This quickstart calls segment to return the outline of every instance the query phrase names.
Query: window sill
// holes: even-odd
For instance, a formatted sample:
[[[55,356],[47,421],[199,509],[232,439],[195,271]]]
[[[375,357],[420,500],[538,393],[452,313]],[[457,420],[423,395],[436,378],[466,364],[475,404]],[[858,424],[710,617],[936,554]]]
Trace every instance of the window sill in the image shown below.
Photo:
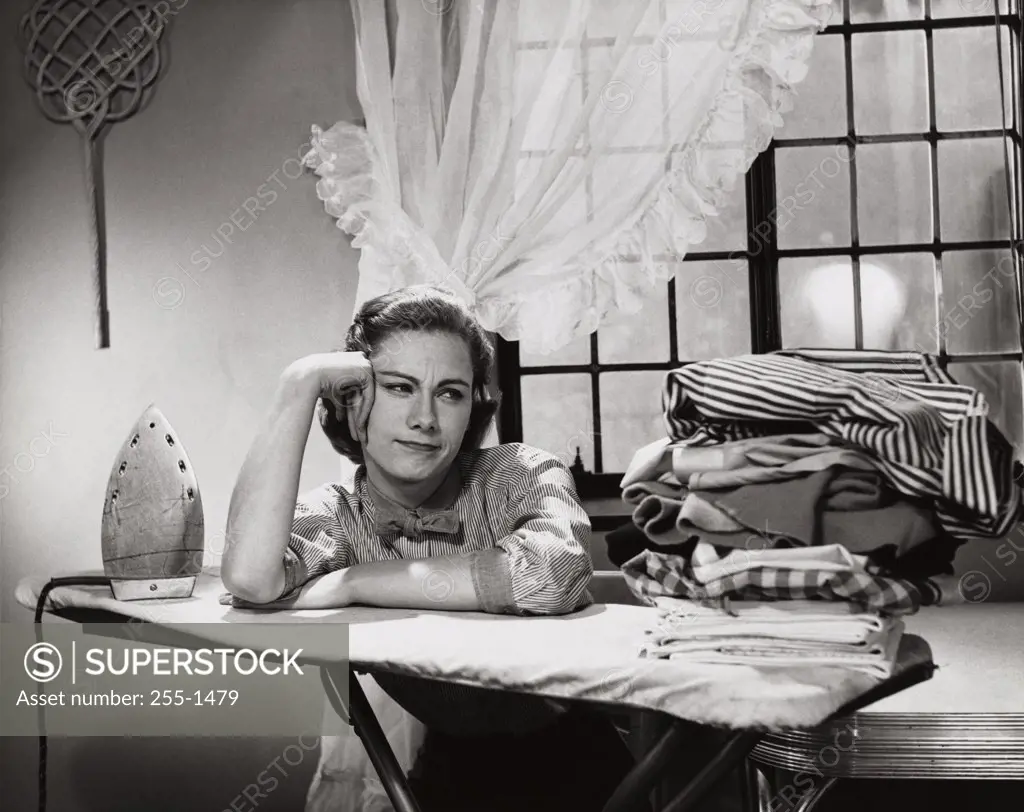
[[[597,531],[606,531],[614,529],[630,522],[632,514],[631,508],[621,498],[597,497],[597,498],[581,498],[583,506],[591,520],[592,530]]]

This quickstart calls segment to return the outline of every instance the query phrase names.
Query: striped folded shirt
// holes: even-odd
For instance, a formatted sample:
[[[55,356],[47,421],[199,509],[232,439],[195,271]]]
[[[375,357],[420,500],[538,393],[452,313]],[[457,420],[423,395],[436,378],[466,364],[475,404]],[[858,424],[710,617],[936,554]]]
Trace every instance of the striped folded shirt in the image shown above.
[[[1021,490],[1013,477],[1013,448],[988,418],[989,406],[983,395],[971,387],[958,385],[931,354],[854,350],[784,350],[771,353],[695,362],[667,373],[661,398],[669,440],[683,446],[711,446],[742,439],[791,432],[820,432],[873,455],[881,472],[896,490],[907,496],[933,500],[938,521],[953,537],[1001,537],[1024,512]]]

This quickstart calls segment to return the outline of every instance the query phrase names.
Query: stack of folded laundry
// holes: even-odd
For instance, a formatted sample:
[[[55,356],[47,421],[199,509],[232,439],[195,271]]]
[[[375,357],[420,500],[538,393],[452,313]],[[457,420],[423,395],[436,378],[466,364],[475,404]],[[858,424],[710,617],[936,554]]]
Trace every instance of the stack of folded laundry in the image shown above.
[[[727,615],[717,609],[670,597],[655,598],[659,616],[658,626],[650,630],[640,655],[653,658],[686,659],[693,662],[783,667],[819,665],[846,667],[882,679],[891,676],[904,627],[901,620],[859,610],[853,603],[794,600],[774,602],[744,601],[735,603]]]
[[[623,499],[633,507],[632,523],[608,534],[609,553],[637,597],[660,609],[661,622],[644,648],[645,656],[684,656],[703,660],[790,664],[792,660],[859,663],[872,673],[887,673],[903,627],[898,618],[926,605],[962,601],[952,570],[956,550],[968,538],[1002,536],[1021,514],[1022,493],[1013,478],[1011,446],[988,418],[988,405],[977,390],[959,385],[926,354],[859,351],[792,350],[693,363],[667,374],[663,398],[668,436],[638,450],[621,484]],[[856,640],[791,638],[807,629],[835,629],[822,619],[826,614],[861,629]],[[680,623],[680,612],[702,612],[699,623]]]

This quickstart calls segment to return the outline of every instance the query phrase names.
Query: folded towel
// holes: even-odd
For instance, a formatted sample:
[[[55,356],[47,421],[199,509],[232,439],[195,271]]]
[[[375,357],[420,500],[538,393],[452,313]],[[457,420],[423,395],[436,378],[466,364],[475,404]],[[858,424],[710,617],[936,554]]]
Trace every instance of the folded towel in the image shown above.
[[[672,651],[668,648],[647,650],[643,656],[683,660],[689,663],[744,665],[775,669],[804,668],[811,666],[839,666],[881,679],[888,679],[893,673],[900,641],[905,627],[899,622],[885,637],[883,645],[868,652],[853,651],[843,648],[826,646],[814,651],[801,651],[768,642],[755,645],[736,645],[729,641],[713,643],[703,650]]]
[[[650,496],[660,497],[670,502],[681,504],[687,492],[677,484],[669,482],[654,480],[643,480],[629,485],[624,488],[622,494],[622,499],[630,505],[638,505],[646,498]]]
[[[853,603],[800,600],[772,602],[758,601],[730,601],[728,610],[670,597],[660,597],[653,600],[659,614],[659,621],[650,633],[656,642],[718,636],[724,637],[767,636],[794,641],[812,641],[850,645],[864,644],[891,628],[896,621],[862,610]]]
[[[933,510],[922,504],[901,499],[889,500],[872,473],[835,468],[786,481],[755,484],[731,489],[698,491],[665,481],[641,481],[624,488],[622,498],[633,507],[632,520],[655,546],[662,547],[697,539],[719,547],[754,549],[778,546],[810,546],[839,543],[854,553],[869,555],[875,550],[892,547],[892,557],[899,558],[936,538],[942,532]],[[934,558],[934,564],[923,575],[946,571],[951,552],[944,546]],[[886,502],[887,507],[873,507]]]
[[[659,618],[654,627],[646,630],[640,656],[652,658],[673,658],[705,663],[731,663],[781,668],[799,665],[840,665],[884,678],[890,676],[904,625],[901,621],[858,610],[851,604],[798,600],[780,602],[746,601],[731,602],[728,610],[670,597],[654,598]]]

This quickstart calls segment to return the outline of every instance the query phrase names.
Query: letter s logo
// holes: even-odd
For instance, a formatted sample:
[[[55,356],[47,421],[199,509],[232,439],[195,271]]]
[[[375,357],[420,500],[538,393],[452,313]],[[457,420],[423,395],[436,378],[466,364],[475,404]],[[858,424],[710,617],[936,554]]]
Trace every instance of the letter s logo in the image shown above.
[[[52,643],[36,643],[27,650],[24,659],[24,668],[29,677],[38,682],[44,683],[52,680],[59,675],[62,667],[62,658],[60,652]]]

